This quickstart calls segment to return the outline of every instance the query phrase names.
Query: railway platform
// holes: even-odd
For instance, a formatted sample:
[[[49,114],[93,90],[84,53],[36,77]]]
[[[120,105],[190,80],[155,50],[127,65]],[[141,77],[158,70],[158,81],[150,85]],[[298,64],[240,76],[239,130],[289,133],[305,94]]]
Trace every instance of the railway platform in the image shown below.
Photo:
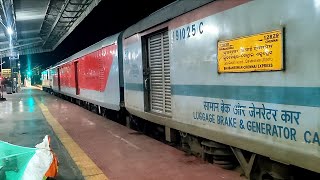
[[[18,145],[32,147],[41,141],[46,134],[52,135],[52,147],[58,156],[60,162],[58,179],[83,179],[138,180],[156,179],[192,180],[196,179],[207,180],[241,180],[245,179],[238,171],[226,170],[204,161],[197,157],[188,155],[182,151],[158,141],[96,114],[76,105],[45,92],[41,91],[40,88],[25,88],[18,93],[10,95],[5,95],[8,101],[0,102],[0,139]]]

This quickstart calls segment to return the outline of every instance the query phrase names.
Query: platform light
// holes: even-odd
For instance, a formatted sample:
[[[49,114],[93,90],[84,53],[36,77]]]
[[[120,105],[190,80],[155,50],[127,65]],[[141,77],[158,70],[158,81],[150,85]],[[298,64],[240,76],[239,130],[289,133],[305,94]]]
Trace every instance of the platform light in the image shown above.
[[[320,0],[314,0],[314,6],[317,10],[320,9]]]
[[[11,35],[13,34],[13,29],[10,27],[8,27],[7,30],[8,34]]]
[[[27,72],[28,77],[29,75],[30,77],[32,73],[29,69]]]

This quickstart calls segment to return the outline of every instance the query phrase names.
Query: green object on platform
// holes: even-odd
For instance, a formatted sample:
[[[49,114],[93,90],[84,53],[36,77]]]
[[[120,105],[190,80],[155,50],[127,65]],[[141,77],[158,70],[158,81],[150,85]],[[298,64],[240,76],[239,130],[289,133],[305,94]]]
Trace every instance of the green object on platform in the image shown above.
[[[36,148],[31,148],[14,145],[6,142],[0,141],[0,180],[18,180],[22,179],[22,177],[26,168],[28,163],[35,153],[36,152]]]

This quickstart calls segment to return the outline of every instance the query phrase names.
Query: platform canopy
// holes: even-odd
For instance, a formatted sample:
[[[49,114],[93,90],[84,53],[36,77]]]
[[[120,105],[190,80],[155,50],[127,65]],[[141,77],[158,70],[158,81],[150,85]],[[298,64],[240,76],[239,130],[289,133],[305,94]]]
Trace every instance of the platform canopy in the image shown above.
[[[102,0],[0,0],[0,57],[9,57],[14,58],[20,55],[39,53],[53,51],[75,28],[99,3]]]

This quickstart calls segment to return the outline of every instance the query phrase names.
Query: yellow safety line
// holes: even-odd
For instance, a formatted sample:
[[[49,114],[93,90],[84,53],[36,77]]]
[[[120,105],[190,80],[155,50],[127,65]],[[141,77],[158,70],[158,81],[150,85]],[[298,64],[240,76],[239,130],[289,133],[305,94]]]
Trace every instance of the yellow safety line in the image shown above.
[[[42,90],[42,85],[41,87],[37,86],[30,86],[33,88],[37,89]]]
[[[49,111],[47,107],[36,98],[35,99],[35,100],[40,108],[45,118],[52,128],[55,133],[58,137],[64,146],[67,150],[71,157],[78,167],[86,180],[108,180],[107,176],[103,173],[101,169],[93,162],[79,146],[69,135],[62,126],[53,116]]]

